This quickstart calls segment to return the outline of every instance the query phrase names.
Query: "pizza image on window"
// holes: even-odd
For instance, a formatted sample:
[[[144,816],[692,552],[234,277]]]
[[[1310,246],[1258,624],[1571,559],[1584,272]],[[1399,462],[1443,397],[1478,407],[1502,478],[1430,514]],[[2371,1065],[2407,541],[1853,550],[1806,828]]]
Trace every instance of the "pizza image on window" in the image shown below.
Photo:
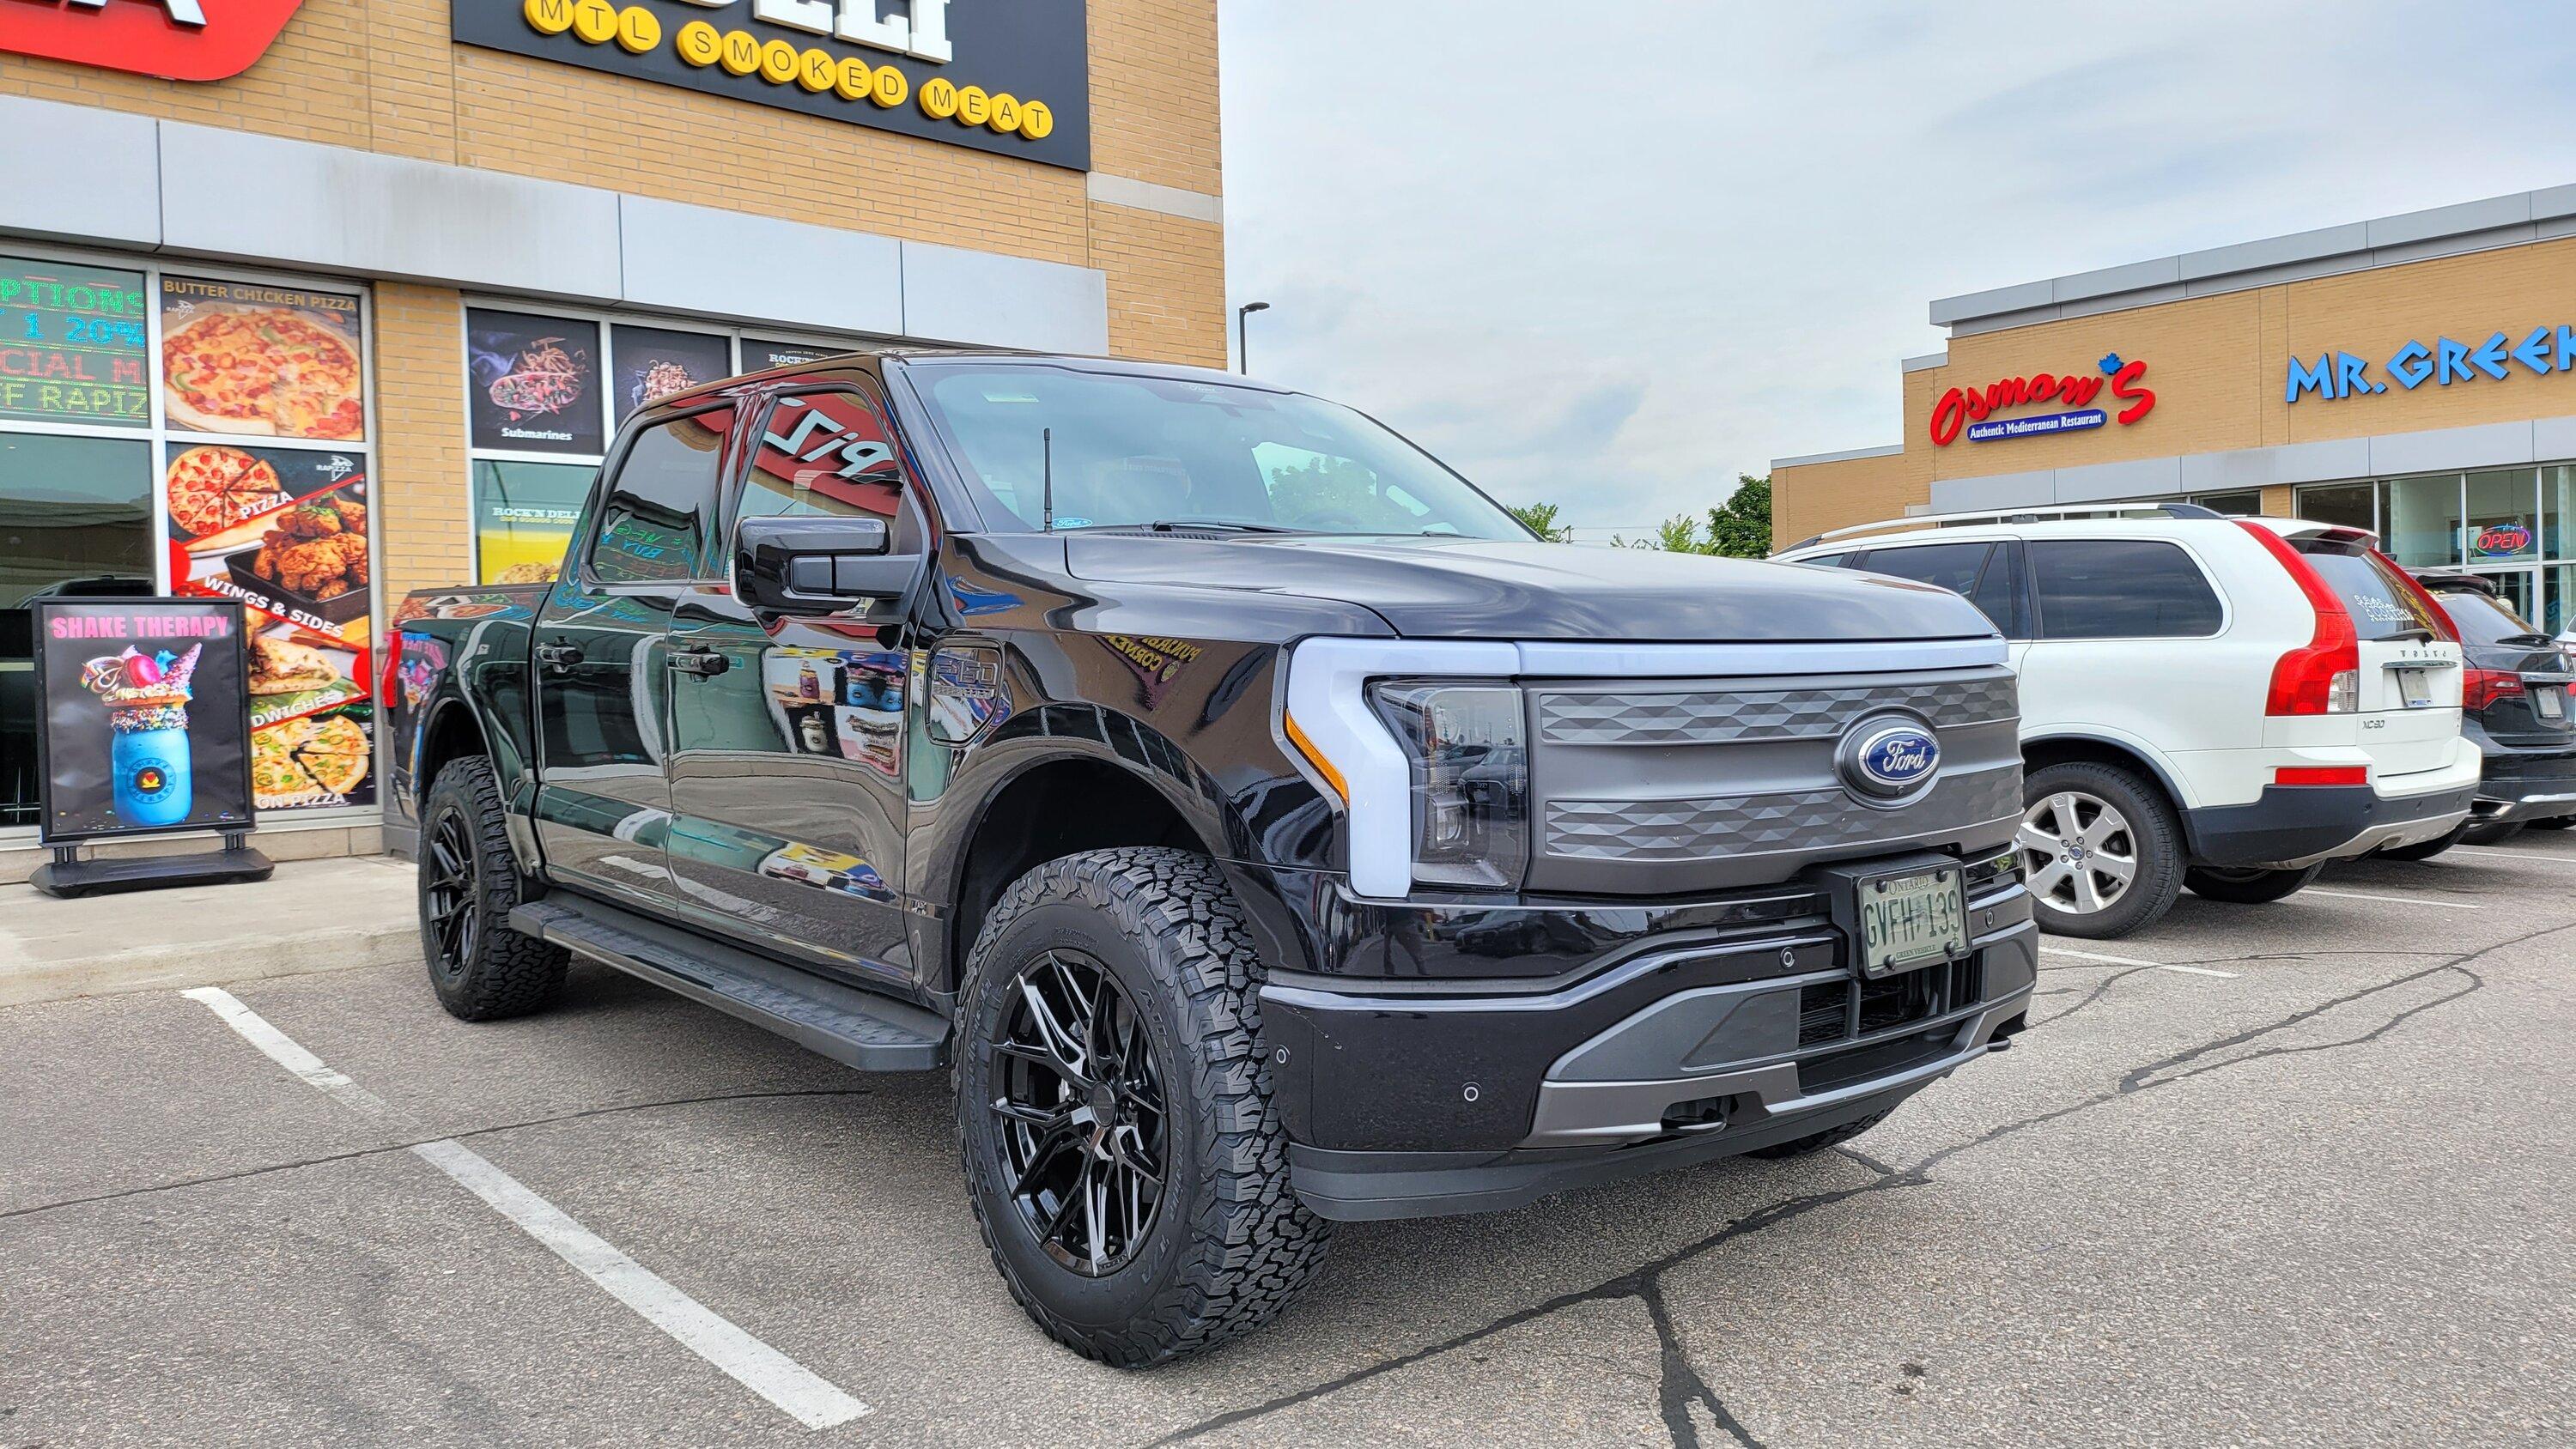
[[[359,788],[366,776],[372,747],[365,729],[346,715],[290,719],[254,730],[251,774],[256,806],[263,810],[336,803]]]
[[[205,446],[186,449],[172,460],[165,477],[170,519],[189,534],[200,536],[219,532],[288,501],[277,471],[267,462],[237,448]]]
[[[321,439],[356,439],[363,433],[362,367],[356,344],[346,334],[303,313],[283,308],[243,309],[209,307],[172,326],[164,336],[165,408],[172,426],[190,430]]]

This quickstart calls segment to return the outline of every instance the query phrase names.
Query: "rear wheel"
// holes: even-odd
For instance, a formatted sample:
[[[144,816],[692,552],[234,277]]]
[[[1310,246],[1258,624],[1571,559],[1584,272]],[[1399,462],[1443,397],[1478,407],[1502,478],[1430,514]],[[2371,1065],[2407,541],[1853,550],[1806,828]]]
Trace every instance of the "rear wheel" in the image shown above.
[[[1089,852],[1040,865],[1012,885],[987,919],[969,958],[954,1075],[965,1177],[984,1240],[1015,1298],[1046,1332],[1083,1355],[1124,1367],[1143,1367],[1206,1348],[1266,1324],[1308,1279],[1323,1257],[1329,1226],[1298,1202],[1289,1184],[1286,1134],[1272,1106],[1269,1062],[1260,1054],[1257,992],[1262,973],[1239,910],[1213,861],[1177,849],[1134,848]]]
[[[2025,783],[2026,816],[2016,836],[2016,849],[2041,927],[2049,933],[2105,939],[2143,929],[2168,911],[2179,889],[2181,868],[2180,830],[2170,806],[2156,785],[2117,765],[2071,761],[2030,772]]]
[[[2407,845],[2384,847],[2372,853],[2375,857],[2403,861],[2423,861],[2437,856],[2464,840],[2468,827],[2464,824],[2441,836]]]
[[[2324,869],[2323,863],[2295,869],[2245,869],[2194,867],[2185,873],[2185,882],[2196,895],[2219,901],[2249,904],[2266,903],[2284,899],[2311,884]]]
[[[526,1014],[550,1004],[560,992],[569,962],[563,949],[520,933],[508,926],[508,914],[530,892],[510,850],[496,775],[486,757],[456,758],[441,769],[424,801],[419,852],[419,909],[423,948],[434,993],[449,1014],[473,1022]]]

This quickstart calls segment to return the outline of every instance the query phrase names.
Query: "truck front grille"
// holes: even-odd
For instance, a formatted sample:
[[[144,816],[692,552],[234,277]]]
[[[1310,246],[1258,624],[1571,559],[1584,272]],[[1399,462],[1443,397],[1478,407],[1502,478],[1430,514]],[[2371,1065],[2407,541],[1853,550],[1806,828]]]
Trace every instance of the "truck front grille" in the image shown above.
[[[1584,745],[1683,745],[1834,736],[1861,715],[1896,708],[1912,710],[1939,724],[1964,726],[2016,719],[2014,680],[2006,676],[1952,681],[1917,682],[1883,687],[1840,687],[1741,692],[1704,690],[1654,694],[1637,690],[1549,692],[1538,697],[1539,732],[1543,742]]]
[[[1798,1046],[1805,1048],[1876,1035],[1973,1005],[1982,1000],[1982,963],[1974,953],[1966,959],[1935,967],[1928,967],[1873,981],[1841,980],[1810,983],[1801,989]]]
[[[1557,857],[1602,860],[1693,860],[1790,848],[1812,851],[1882,841],[1904,830],[1897,813],[1865,803],[1838,787],[1771,794],[1689,799],[1549,800],[1546,809],[1546,850]],[[1908,807],[1966,824],[1985,822],[2020,810],[2020,772],[2006,762],[1967,774],[1947,772],[1920,801]]]

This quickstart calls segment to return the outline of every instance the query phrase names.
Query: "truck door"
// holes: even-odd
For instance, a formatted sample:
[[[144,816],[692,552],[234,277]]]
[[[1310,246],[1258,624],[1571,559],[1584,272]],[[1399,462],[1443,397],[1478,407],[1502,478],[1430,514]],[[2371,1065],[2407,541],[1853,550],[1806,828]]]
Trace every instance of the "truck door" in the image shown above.
[[[683,595],[669,632],[673,684],[669,855],[682,907],[705,925],[758,934],[760,945],[870,984],[907,983],[914,977],[901,898],[908,737],[922,702],[911,696],[911,631],[897,603],[822,617],[762,616],[723,585],[703,585]],[[907,492],[881,405],[853,383],[780,395],[744,444],[751,463],[727,517],[726,538],[741,518],[832,516],[887,520],[897,554],[916,555],[925,549],[922,505]]]
[[[662,905],[673,895],[664,846],[670,800],[662,762],[671,682],[663,660],[671,611],[684,589],[707,571],[723,466],[736,409],[727,405],[662,416],[630,430],[607,462],[584,525],[532,631],[540,752],[535,828],[551,875],[619,896]]]

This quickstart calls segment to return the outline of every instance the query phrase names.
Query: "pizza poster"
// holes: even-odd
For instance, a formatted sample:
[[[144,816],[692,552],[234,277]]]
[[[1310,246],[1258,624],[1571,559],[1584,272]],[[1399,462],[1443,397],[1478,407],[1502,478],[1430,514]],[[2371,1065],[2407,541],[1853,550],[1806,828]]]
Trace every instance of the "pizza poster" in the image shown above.
[[[38,701],[41,839],[50,845],[117,836],[200,829],[242,829],[254,823],[254,801],[245,712],[247,619],[239,604],[222,600],[166,598],[67,599],[31,599]]]
[[[149,426],[148,299],[142,273],[117,269],[0,257],[0,420],[144,427]]]
[[[721,336],[618,324],[612,328],[613,361],[611,393],[619,422],[644,404],[732,374],[730,339]]]
[[[175,431],[356,442],[366,433],[359,297],[353,294],[164,275],[161,298],[163,406],[167,427]]]
[[[370,484],[362,452],[175,443],[168,445],[163,481],[170,587],[181,596],[235,600],[245,609],[245,664],[254,798],[263,812],[325,808],[373,803],[373,621],[369,530]]]
[[[602,453],[605,438],[601,329],[596,322],[469,307],[466,322],[470,441],[476,449],[591,455]]]

